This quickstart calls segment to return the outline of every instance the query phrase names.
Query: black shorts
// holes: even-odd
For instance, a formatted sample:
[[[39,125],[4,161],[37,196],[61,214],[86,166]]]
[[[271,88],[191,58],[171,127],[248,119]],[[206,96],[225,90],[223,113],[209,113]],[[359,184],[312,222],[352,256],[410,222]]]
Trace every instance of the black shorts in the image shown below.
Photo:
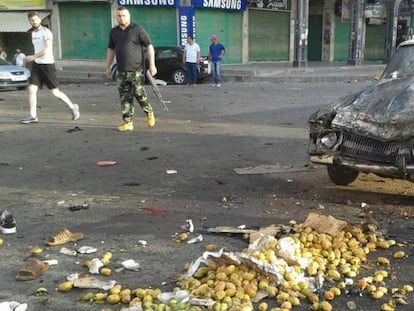
[[[29,83],[35,85],[36,85],[41,88],[45,85],[50,89],[58,88],[59,87],[59,83],[57,79],[56,69],[55,64],[38,64],[34,62],[32,64],[32,68],[31,75]]]

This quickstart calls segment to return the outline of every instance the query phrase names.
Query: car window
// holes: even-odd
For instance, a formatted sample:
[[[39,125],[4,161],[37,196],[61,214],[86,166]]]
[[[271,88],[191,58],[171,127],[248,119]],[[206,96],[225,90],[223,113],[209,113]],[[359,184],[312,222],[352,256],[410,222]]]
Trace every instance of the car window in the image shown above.
[[[408,46],[403,46],[398,49],[393,56],[390,62],[384,72],[383,78],[387,79],[394,78],[399,78],[411,76],[414,76],[414,45],[406,45]]]
[[[171,49],[166,49],[161,51],[160,51],[158,55],[158,58],[169,58],[178,57],[178,55],[176,51]]]

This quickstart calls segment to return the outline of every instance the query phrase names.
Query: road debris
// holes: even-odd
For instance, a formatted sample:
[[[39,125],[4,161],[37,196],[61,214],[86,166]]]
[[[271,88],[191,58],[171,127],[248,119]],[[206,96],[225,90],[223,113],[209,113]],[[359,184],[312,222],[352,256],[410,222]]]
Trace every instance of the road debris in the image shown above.
[[[377,308],[383,311],[394,310],[407,303],[407,296],[414,290],[410,284],[395,285],[395,275],[391,275],[391,269],[396,260],[404,260],[408,255],[401,249],[405,245],[394,240],[385,238],[383,234],[370,230],[366,224],[352,225],[342,220],[312,211],[303,223],[299,224],[293,220],[286,224],[272,224],[265,227],[252,229],[245,225],[235,227],[219,226],[206,230],[211,233],[232,233],[249,235],[249,245],[242,250],[234,252],[227,251],[212,244],[205,245],[205,252],[191,263],[185,265],[185,271],[177,276],[175,289],[171,292],[163,292],[157,288],[125,288],[114,280],[104,281],[99,278],[99,274],[103,277],[111,275],[111,265],[112,253],[106,252],[99,258],[88,260],[84,264],[95,276],[77,277],[60,283],[57,291],[66,292],[78,288],[98,288],[106,292],[85,293],[81,300],[93,303],[122,304],[127,306],[121,310],[197,310],[290,310],[296,306],[309,303],[311,310],[333,310],[333,301],[342,294],[350,298],[346,305],[349,310],[358,310],[357,297],[364,295],[381,302]],[[122,261],[122,269],[137,271],[141,267],[133,259]],[[174,240],[190,242],[188,230],[174,235]],[[201,234],[193,239],[203,241]],[[392,287],[387,287],[387,282],[393,281]],[[191,229],[187,222],[185,229]],[[364,275],[359,275],[363,269]],[[123,271],[115,268],[116,272]]]
[[[24,262],[16,275],[16,280],[21,281],[27,281],[36,279],[41,274],[48,269],[49,265],[46,263],[34,257],[28,257]]]
[[[4,210],[0,215],[0,231],[1,233],[6,235],[11,234],[13,234],[17,232],[16,223],[16,221],[12,214],[12,213],[7,210]]]
[[[115,286],[116,282],[115,280],[102,280],[98,278],[95,276],[84,276],[86,277],[82,277],[72,280],[73,284],[73,287],[80,288],[96,289],[109,290],[114,286]]]
[[[97,160],[97,165],[101,167],[105,167],[112,166],[116,164],[117,164],[117,162],[113,160],[99,160],[98,162]]]
[[[268,165],[262,164],[264,165],[259,165],[255,167],[251,167],[235,168],[234,169],[235,172],[240,175],[259,174],[271,174],[278,173],[293,172],[297,172],[306,171],[312,169],[312,168],[308,166],[304,166],[296,167],[292,165],[290,165],[284,166],[279,164],[273,165]]]
[[[7,301],[5,302],[0,302],[0,311],[23,311],[27,310],[28,305],[25,303],[21,303],[14,301]]]
[[[201,234],[196,237],[188,240],[187,239],[187,244],[193,244],[198,243],[203,241],[203,237]]]
[[[77,255],[77,251],[76,250],[72,250],[68,248],[64,247],[62,247],[59,251],[59,253],[70,256],[75,256]]]
[[[65,243],[77,241],[83,239],[84,237],[83,233],[73,233],[66,228],[62,228],[54,235],[49,237],[48,241],[46,241],[46,245],[53,246],[65,244]]]
[[[78,248],[77,252],[83,254],[88,254],[95,253],[97,252],[97,248],[90,246],[83,246]]]
[[[140,264],[134,260],[133,259],[129,259],[122,262],[121,263],[122,267],[128,270],[137,271],[139,270],[140,266]]]

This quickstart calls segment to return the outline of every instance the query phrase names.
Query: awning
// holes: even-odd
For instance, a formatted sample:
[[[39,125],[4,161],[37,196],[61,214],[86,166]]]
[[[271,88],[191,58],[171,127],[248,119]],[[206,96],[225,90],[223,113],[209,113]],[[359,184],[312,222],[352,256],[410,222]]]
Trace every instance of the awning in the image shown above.
[[[27,17],[27,12],[0,12],[0,32],[27,32],[31,27]],[[49,15],[49,12],[39,12],[40,19],[43,19]]]

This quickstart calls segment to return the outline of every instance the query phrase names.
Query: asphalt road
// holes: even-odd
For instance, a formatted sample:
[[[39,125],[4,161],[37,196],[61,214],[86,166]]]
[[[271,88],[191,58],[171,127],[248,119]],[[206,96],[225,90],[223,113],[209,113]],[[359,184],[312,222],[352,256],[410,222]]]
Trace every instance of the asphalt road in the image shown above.
[[[191,87],[168,86],[161,89],[165,99],[173,101],[165,112],[147,88],[156,112],[157,125],[148,129],[143,112],[137,106],[134,132],[118,133],[115,128],[120,122],[118,98],[114,84],[64,84],[61,88],[81,109],[81,120],[72,121],[70,111],[44,90],[39,93],[39,124],[21,125],[18,120],[27,114],[26,92],[22,91],[0,91],[0,208],[11,211],[17,220],[17,234],[0,236],[5,241],[0,247],[0,302],[14,300],[28,303],[28,310],[101,310],[104,306],[77,301],[84,291],[75,289],[67,293],[56,292],[56,288],[69,274],[86,271],[82,263],[107,251],[113,252],[113,270],[124,260],[133,259],[140,263],[139,271],[114,272],[111,277],[128,288],[153,287],[167,291],[172,289],[174,275],[183,271],[183,265],[200,257],[206,244],[212,243],[231,251],[240,251],[248,245],[239,235],[207,234],[206,228],[222,225],[235,226],[243,224],[254,228],[277,224],[287,224],[290,219],[302,223],[310,211],[315,209],[355,224],[363,222],[361,205],[367,205],[383,231],[389,236],[407,245],[405,250],[410,257],[393,263],[389,269],[395,276],[394,284],[412,284],[413,192],[411,183],[392,181],[364,175],[349,187],[336,187],[329,182],[326,172],[321,168],[308,165],[306,153],[307,141],[307,117],[318,107],[364,87],[367,83],[336,83],[276,84],[264,83],[227,83],[218,89],[207,83]],[[73,249],[86,245],[98,248],[97,254],[81,254],[75,257],[59,254],[60,247],[46,247],[44,241],[63,227],[85,234],[84,240],[64,245]],[[36,280],[23,282],[14,280],[17,272],[33,246],[43,247],[40,259],[58,259],[58,265],[52,266]],[[195,235],[203,234],[204,242],[195,244],[175,243],[170,239],[187,220],[191,218],[195,226]],[[347,300],[356,301],[357,310],[380,310],[381,301],[375,301],[366,296],[343,297],[333,303],[336,310],[345,310]],[[397,310],[412,310],[413,296],[407,296],[408,305],[397,306]],[[47,287],[49,294],[40,297],[32,294],[40,287]],[[117,164],[107,167],[97,166],[99,160],[114,160]],[[260,174],[244,174],[247,168],[264,169]],[[308,310],[310,304],[304,303],[295,310]],[[140,241],[147,241],[145,248]],[[270,172],[276,167],[278,172]]]

